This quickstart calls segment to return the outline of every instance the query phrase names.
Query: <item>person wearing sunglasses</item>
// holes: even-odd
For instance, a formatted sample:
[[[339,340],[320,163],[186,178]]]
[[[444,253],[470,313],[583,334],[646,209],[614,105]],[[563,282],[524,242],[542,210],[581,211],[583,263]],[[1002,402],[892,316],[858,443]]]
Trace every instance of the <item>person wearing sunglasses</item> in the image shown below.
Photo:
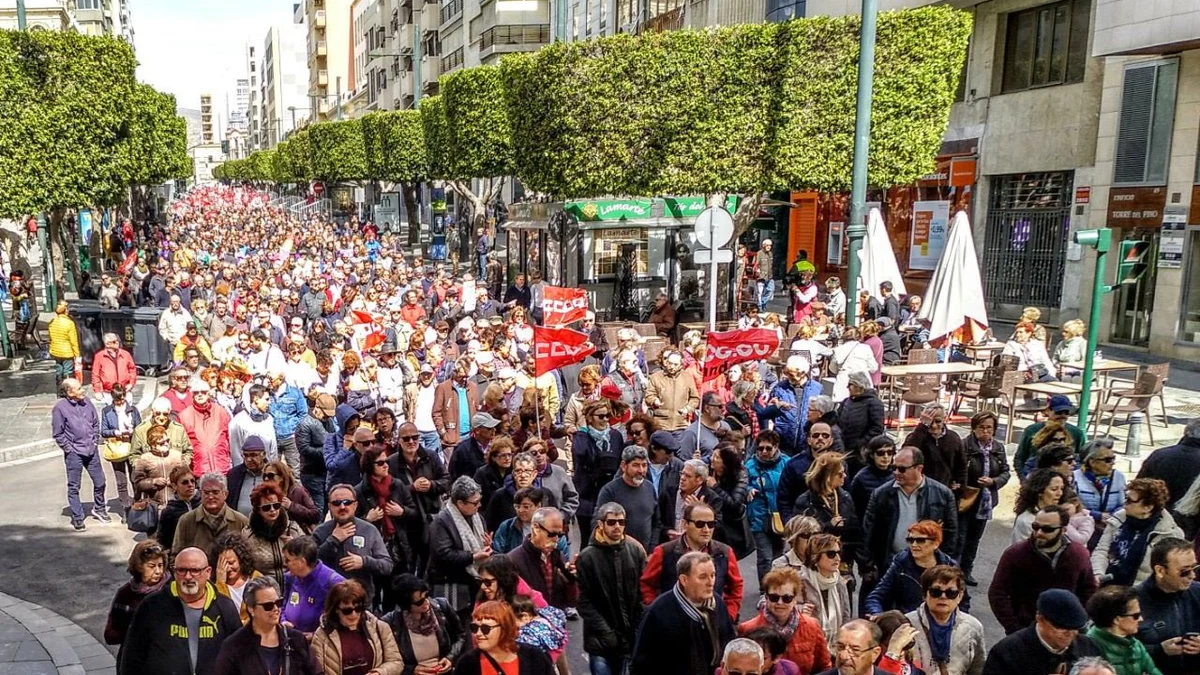
[[[1067,478],[1050,469],[1041,469],[1031,473],[1021,485],[1015,503],[1014,509],[1017,514],[1011,533],[1011,544],[1027,540],[1031,533],[1031,526],[1039,510],[1046,506],[1063,504],[1069,488],[1066,484]],[[1082,543],[1086,543],[1086,538]]]
[[[837,656],[834,647],[839,627],[855,616],[854,608],[851,604],[846,578],[841,573],[843,549],[841,540],[833,534],[823,533],[810,536],[803,566],[799,574],[804,582],[802,612],[813,617],[821,627],[832,657],[836,660]]]
[[[1097,530],[1101,533],[1105,526],[1105,516],[1114,513],[1122,507],[1127,480],[1126,475],[1115,468],[1116,459],[1113,438],[1098,438],[1090,441],[1084,446],[1083,460],[1073,473],[1073,481],[1076,492],[1081,502],[1095,521]]]
[[[180,464],[173,468],[168,476],[170,485],[169,490],[172,496],[159,513],[159,520],[154,536],[165,548],[171,548],[177,526],[182,516],[199,507],[201,502],[201,496],[197,486],[198,480],[188,464]]]
[[[327,597],[320,627],[313,635],[311,652],[322,668],[324,675],[345,675],[351,673],[369,675],[402,675],[405,666],[390,626],[374,616],[368,609],[370,591],[351,578],[334,586]]]
[[[285,566],[284,546],[290,539],[303,535],[303,531],[298,524],[291,520],[283,504],[285,496],[278,484],[263,482],[253,489],[250,496],[252,509],[249,519],[249,524],[243,533],[254,570],[274,580],[282,588]]]
[[[630,673],[661,675],[692,675],[712,672],[720,663],[724,647],[736,636],[730,612],[722,611],[717,563],[710,554],[697,550],[690,550],[673,562],[671,574],[662,575],[671,579],[666,590],[649,604],[639,627],[630,664]],[[711,511],[706,507],[697,509],[694,515],[711,519]],[[645,587],[645,573],[643,579],[643,598]]]
[[[1038,612],[1038,597],[1046,589],[1064,589],[1085,603],[1098,588],[1087,549],[1083,544],[1071,541],[1065,533],[1069,520],[1068,508],[1060,505],[1046,505],[1039,509],[1031,525],[1032,533],[1028,539],[1013,544],[1005,550],[997,564],[988,592],[989,604],[997,620],[1010,635],[1032,624]]]
[[[1151,576],[1152,570],[1150,550],[1155,540],[1166,537],[1184,537],[1184,532],[1176,523],[1170,511],[1165,508],[1168,496],[1165,483],[1159,479],[1137,478],[1128,483],[1124,492],[1124,507],[1105,518],[1106,526],[1091,556],[1092,567],[1099,583],[1129,586],[1141,583]]]
[[[642,599],[639,594],[639,578],[646,565],[645,549],[627,535],[627,510],[618,502],[606,502],[597,508],[590,543],[577,557],[576,566],[579,589],[579,612],[583,620],[584,644],[592,673],[613,675],[622,673],[632,653],[637,629],[643,610]]]
[[[924,475],[948,487],[952,490],[958,491],[967,484],[967,464],[962,439],[958,434],[949,431],[946,419],[948,414],[941,402],[933,401],[922,409],[919,426],[905,437],[902,446],[918,447],[924,455]],[[951,541],[947,543],[953,548],[955,542]]]
[[[391,628],[406,667],[414,675],[432,675],[449,672],[465,647],[469,637],[454,610],[444,598],[433,596],[429,584],[424,580],[412,574],[403,574],[396,578],[393,585],[397,602],[397,608],[380,619]]]
[[[170,474],[175,467],[185,465],[183,458],[177,450],[172,449],[164,427],[154,426],[147,434],[149,452],[143,453],[133,465],[132,472],[132,481],[134,488],[135,501],[147,500],[159,508],[165,505],[170,495]]]
[[[867,505],[874,490],[893,478],[892,463],[897,451],[895,440],[886,434],[881,434],[870,439],[863,451],[864,466],[852,477],[850,491],[857,515],[861,523],[864,517]]]
[[[1093,623],[1086,635],[1110,664],[1121,664],[1113,671],[1118,675],[1126,675],[1148,673],[1162,675],[1145,646],[1136,636],[1142,616],[1140,602],[1135,589],[1127,586],[1113,585],[1101,589],[1087,602],[1086,610]]]
[[[476,607],[472,614],[468,628],[473,638],[474,648],[467,650],[458,660],[453,671],[454,675],[481,675],[485,673],[519,673],[523,675],[552,675],[555,671],[549,655],[537,648],[517,643],[519,629],[516,617],[508,603],[501,601],[487,601]]]
[[[1081,633],[1090,619],[1080,599],[1065,589],[1048,589],[1037,597],[1036,618],[1028,625],[997,642],[990,650],[982,675],[1007,675],[1011,673],[1072,673],[1078,675],[1100,675],[1106,671],[1086,667],[1089,662],[1109,665],[1098,658],[1101,652],[1093,642]],[[1173,675],[1198,672],[1192,669],[1179,671]],[[1110,667],[1107,675],[1115,675],[1116,671]]]
[[[308,641],[301,631],[279,622],[285,601],[275,580],[270,577],[261,577],[248,582],[245,589],[245,603],[249,613],[249,621],[222,642],[213,673],[224,675],[260,675],[263,671],[285,675],[322,675],[322,670],[308,647]]]
[[[644,604],[649,605],[660,595],[669,594],[678,576],[671,573],[678,561],[689,552],[703,552],[711,558],[715,571],[715,594],[718,599],[718,604],[723,603],[729,618],[735,621],[740,611],[743,594],[743,581],[735,555],[729,546],[713,539],[718,523],[713,506],[702,500],[691,501],[683,510],[681,534],[654,548],[640,579],[641,596]]]
[[[758,614],[753,618],[738,625],[738,633],[744,636],[759,628],[768,627],[780,632],[788,642],[783,657],[799,666],[800,672],[811,673],[821,672],[832,667],[832,660],[822,628],[813,617],[802,612],[800,607],[804,601],[804,582],[799,572],[790,568],[782,567],[770,571],[760,584],[763,594],[759,602]]]
[[[1007,484],[1011,476],[1005,445],[994,437],[1000,419],[993,411],[977,412],[971,419],[970,432],[962,440],[967,463],[967,481],[959,503],[958,536],[952,556],[958,560],[968,586],[976,586],[978,582],[971,576],[979,545],[986,526],[999,502],[999,490]]]
[[[110,608],[104,631],[105,643],[111,645],[121,645],[125,640],[127,629],[139,604],[149,595],[164,588],[171,578],[166,569],[168,550],[153,539],[147,539],[135,545],[128,559],[127,570],[132,579],[117,590]]]
[[[943,528],[937,522],[926,520],[917,522],[908,528],[906,540],[908,548],[894,556],[890,566],[870,592],[863,604],[868,616],[874,616],[888,610],[896,610],[907,613],[917,608],[923,600],[924,590],[919,582],[925,572],[939,565],[954,565],[955,561],[947,554],[938,549],[943,542]],[[969,609],[968,601],[963,609]]]
[[[1200,585],[1197,581],[1197,556],[1191,543],[1181,538],[1165,537],[1155,542],[1151,549],[1153,576],[1137,588],[1142,616],[1137,638],[1144,643],[1164,675],[1181,675],[1200,672],[1200,639],[1197,635],[1196,608],[1200,606]]]
[[[595,509],[599,491],[616,476],[621,461],[622,451],[625,446],[623,435],[609,424],[611,407],[607,399],[586,402],[583,411],[585,422],[572,437],[571,444],[574,466],[574,482],[579,494],[579,505],[576,514],[581,532],[591,532],[591,515]]]
[[[967,675],[981,672],[984,667],[986,656],[983,627],[979,620],[959,608],[965,596],[965,579],[960,569],[952,564],[940,564],[925,571],[919,579],[924,602],[905,615],[916,629],[912,652],[914,664],[927,673],[941,673],[945,675]]]
[[[571,614],[574,610],[574,599],[578,594],[577,582],[574,563],[565,558],[559,546],[562,539],[569,537],[569,531],[562,513],[554,507],[541,507],[533,513],[529,536],[520,546],[507,554],[514,564],[521,578],[534,590],[541,594],[549,604]]]
[[[310,534],[324,518],[324,512],[318,510],[307,489],[302,485],[296,482],[292,468],[282,459],[278,459],[266,465],[263,471],[263,481],[276,484],[284,494],[283,505],[290,519],[301,527],[305,534]]]
[[[1068,435],[1068,445],[1079,454],[1082,449],[1085,437],[1082,430],[1067,421],[1076,410],[1070,398],[1063,395],[1055,395],[1050,397],[1046,411],[1047,419],[1030,424],[1023,432],[1013,459],[1013,464],[1022,480],[1032,471],[1033,465],[1030,460],[1036,458],[1038,448],[1034,440],[1051,421],[1061,425]]]
[[[392,558],[394,570],[411,569],[413,555],[410,542],[411,526],[418,516],[416,504],[409,486],[390,474],[390,465],[384,448],[377,446],[363,452],[361,462],[362,480],[355,488],[357,503],[356,517],[367,521],[378,529]],[[394,604],[389,585],[383,585],[384,607]]]

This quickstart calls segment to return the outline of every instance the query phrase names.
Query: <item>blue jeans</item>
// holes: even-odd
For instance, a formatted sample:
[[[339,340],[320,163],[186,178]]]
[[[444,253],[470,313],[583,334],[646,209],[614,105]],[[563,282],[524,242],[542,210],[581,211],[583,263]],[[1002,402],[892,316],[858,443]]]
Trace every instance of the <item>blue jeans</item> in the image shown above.
[[[59,358],[55,357],[55,372],[56,388],[61,389],[62,382],[65,378],[74,377],[74,358]],[[62,395],[60,390],[59,396]]]
[[[760,313],[764,312],[768,303],[773,299],[775,290],[774,282],[773,278],[768,280],[758,280],[759,297],[758,304]]]
[[[478,278],[483,281],[486,277],[487,257],[487,252],[483,253],[478,253],[479,274]]]
[[[783,554],[783,542],[781,537],[771,532],[763,532],[756,531],[752,532],[756,547],[756,569],[760,583],[765,576],[771,569],[772,561]]]
[[[609,657],[593,654],[589,654],[589,665],[591,675],[623,675],[626,669],[627,661],[627,657]]]
[[[300,479],[301,484],[308,492],[321,518],[324,518],[326,506],[326,492],[325,488],[326,476],[314,476],[301,474]]]
[[[85,516],[79,495],[83,470],[86,469],[93,484],[93,513],[106,513],[106,482],[102,466],[102,460],[98,451],[90,455],[81,455],[75,452],[69,451],[64,454],[67,476],[67,498],[72,521],[83,521]]]
[[[424,449],[432,453],[440,458],[442,457],[442,446],[439,434],[435,431],[424,431],[419,433],[419,446]]]

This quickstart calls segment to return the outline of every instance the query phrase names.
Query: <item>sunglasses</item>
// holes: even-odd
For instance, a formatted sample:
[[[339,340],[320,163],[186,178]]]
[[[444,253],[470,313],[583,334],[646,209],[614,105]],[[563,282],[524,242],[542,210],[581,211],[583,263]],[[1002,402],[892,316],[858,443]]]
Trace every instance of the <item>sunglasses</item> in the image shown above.
[[[419,440],[419,435],[407,435],[405,436],[400,436],[400,440],[404,442],[413,442]]]
[[[822,553],[826,558],[833,559],[839,559],[841,556],[841,549],[837,550],[831,550],[823,551]]]
[[[489,587],[497,584],[497,578],[481,578],[480,581],[481,586],[485,586]]]
[[[468,625],[472,634],[478,634],[484,636],[488,636],[492,630],[500,628],[498,627],[500,626],[483,623],[473,622]]]
[[[818,432],[816,433],[810,433],[809,436],[813,438],[831,438],[832,436],[830,433]]]
[[[961,591],[956,589],[947,589],[935,587],[930,587],[927,592],[930,596],[936,599],[945,598],[951,600],[957,599],[961,593]]]
[[[282,599],[277,599],[277,600],[259,603],[256,606],[261,609],[268,612],[272,612],[277,609],[281,609],[286,602]]]
[[[1141,612],[1134,612],[1136,613],[1121,614],[1117,615],[1120,617],[1127,618],[1132,618],[1136,620],[1140,621],[1143,616]]]
[[[791,603],[795,598],[795,594],[787,594],[767,593],[766,596],[769,602],[776,603]]]
[[[330,503],[331,505],[341,507],[346,507],[355,504],[357,500],[351,499],[340,499],[338,500],[331,500]]]
[[[282,507],[281,503],[275,502],[277,503],[269,503],[263,504],[258,507],[261,512],[272,512],[280,510]]]
[[[604,519],[603,524],[609,527],[614,527],[619,526],[624,527],[626,523],[626,519]]]
[[[544,527],[545,526],[538,525],[538,528],[542,530],[546,535],[553,539],[559,539],[567,534],[566,532],[558,531],[552,531]]]
[[[362,614],[365,610],[365,604],[356,604],[349,607],[339,607],[338,612],[344,616],[349,616],[353,614]]]
[[[758,453],[767,454],[772,454],[775,450],[775,446],[765,445],[760,445],[756,448]]]
[[[917,465],[908,465],[904,466],[898,465],[893,465],[893,472],[902,474],[906,473],[909,469],[913,469],[912,468]]]
[[[689,520],[689,522],[699,528],[704,529],[714,529],[716,525],[716,520]]]
[[[911,545],[916,544],[924,544],[930,542],[931,538],[925,537],[910,536],[906,538],[906,542]]]
[[[895,450],[877,450],[873,452],[874,456],[879,457],[893,457],[897,454]]]
[[[1053,526],[1037,524],[1031,525],[1031,530],[1035,533],[1039,532],[1043,532],[1048,534],[1062,529],[1062,526]]]
[[[374,466],[385,466],[388,464],[388,460],[384,459],[380,459],[373,462]]]
[[[181,479],[177,484],[181,486],[191,486],[196,484],[196,479]]]
[[[264,473],[263,476],[264,480],[269,481],[273,481],[279,478],[279,474],[271,472],[272,473]]]

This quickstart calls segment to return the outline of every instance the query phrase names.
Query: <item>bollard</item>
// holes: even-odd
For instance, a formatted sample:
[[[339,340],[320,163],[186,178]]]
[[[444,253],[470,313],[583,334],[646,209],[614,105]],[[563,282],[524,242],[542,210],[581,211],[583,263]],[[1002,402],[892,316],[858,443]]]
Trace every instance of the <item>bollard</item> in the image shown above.
[[[1130,415],[1130,424],[1125,449],[1125,454],[1129,457],[1136,457],[1140,455],[1140,439],[1144,414],[1140,412],[1135,412]]]

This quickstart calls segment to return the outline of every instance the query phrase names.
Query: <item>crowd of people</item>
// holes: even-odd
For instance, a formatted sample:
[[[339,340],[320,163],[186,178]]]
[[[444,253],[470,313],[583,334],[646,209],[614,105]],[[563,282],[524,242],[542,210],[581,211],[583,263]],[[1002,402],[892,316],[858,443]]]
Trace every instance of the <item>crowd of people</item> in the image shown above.
[[[92,517],[107,523],[103,461],[112,463],[127,525],[145,535],[128,558],[131,580],[115,594],[104,638],[120,648],[118,673],[497,674],[567,674],[568,623],[581,620],[584,649],[593,675],[1001,674],[1178,675],[1200,673],[1200,596],[1192,538],[1200,503],[1200,422],[1191,423],[1180,445],[1155,452],[1136,479],[1115,470],[1112,440],[1090,439],[1067,421],[1074,409],[1066,397],[1050,398],[1044,420],[1025,429],[1011,465],[993,412],[976,412],[962,437],[948,428],[950,411],[934,400],[902,440],[886,433],[879,367],[929,339],[915,296],[896,298],[888,286],[863,301],[866,319],[845,327],[845,299],[835,278],[818,287],[805,259],[758,287],[760,300],[782,276],[793,303],[796,340],[782,358],[738,364],[709,381],[702,377],[703,335],[686,334],[649,361],[638,332],[622,328],[611,345],[591,312],[576,327],[591,338],[586,361],[542,372],[533,353],[544,283],[533,270],[499,294],[472,276],[428,261],[370,223],[294,220],[251,189],[220,187],[195,190],[173,205],[167,225],[125,248],[126,265],[99,278],[102,301],[163,306],[159,329],[174,354],[168,389],[143,416],[129,400],[139,375],[117,335],[106,335],[91,372],[92,397],[66,368],[52,427],[66,458],[71,523],[82,530],[87,520],[79,495],[85,468],[95,488]],[[973,576],[980,541],[1008,483],[1020,482],[1013,539],[989,581]],[[990,647],[972,607],[989,606],[1008,636]],[[747,310],[742,327],[780,324],[763,305]],[[752,559],[759,594],[749,598],[739,561]],[[1039,339],[1036,323],[1018,327],[1017,345]]]

